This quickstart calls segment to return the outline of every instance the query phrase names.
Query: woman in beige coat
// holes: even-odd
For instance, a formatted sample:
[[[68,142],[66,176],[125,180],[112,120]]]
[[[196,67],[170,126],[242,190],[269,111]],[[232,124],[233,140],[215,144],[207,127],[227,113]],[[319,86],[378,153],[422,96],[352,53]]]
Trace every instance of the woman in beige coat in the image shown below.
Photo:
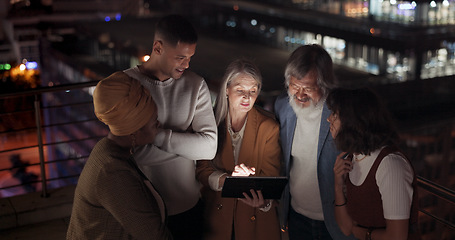
[[[198,161],[197,170],[197,178],[203,184],[202,195],[205,205],[205,239],[227,240],[280,239],[280,232],[276,206],[278,202],[271,200],[263,199],[261,191],[251,193],[253,197],[247,197],[243,199],[221,197],[221,190],[227,176],[279,176],[280,163],[279,126],[271,114],[254,105],[260,91],[262,81],[259,70],[252,62],[245,60],[236,60],[228,66],[215,108],[215,116],[218,126],[219,140],[217,156],[212,161]]]

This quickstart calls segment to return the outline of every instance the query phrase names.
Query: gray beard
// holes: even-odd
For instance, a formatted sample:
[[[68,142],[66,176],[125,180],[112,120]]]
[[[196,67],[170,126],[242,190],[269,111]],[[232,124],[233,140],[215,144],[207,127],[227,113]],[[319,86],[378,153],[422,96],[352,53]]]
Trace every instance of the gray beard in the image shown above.
[[[325,100],[326,99],[321,99],[316,103],[311,99],[309,100],[310,104],[308,106],[304,107],[303,107],[299,105],[295,102],[295,96],[293,95],[289,95],[289,103],[292,108],[297,116],[298,118],[299,116],[302,117],[307,116],[321,109]]]

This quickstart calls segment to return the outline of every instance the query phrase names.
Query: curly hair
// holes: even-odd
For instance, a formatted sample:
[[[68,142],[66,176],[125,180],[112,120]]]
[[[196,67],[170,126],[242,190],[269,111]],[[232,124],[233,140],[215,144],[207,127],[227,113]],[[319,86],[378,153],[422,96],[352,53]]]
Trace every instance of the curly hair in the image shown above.
[[[339,150],[351,153],[355,153],[368,155],[375,150],[386,145],[397,145],[399,138],[396,127],[390,113],[376,93],[367,88],[353,89],[348,89],[336,88],[329,93],[326,101],[328,108],[340,119],[340,128],[336,137],[334,140],[336,145]]]

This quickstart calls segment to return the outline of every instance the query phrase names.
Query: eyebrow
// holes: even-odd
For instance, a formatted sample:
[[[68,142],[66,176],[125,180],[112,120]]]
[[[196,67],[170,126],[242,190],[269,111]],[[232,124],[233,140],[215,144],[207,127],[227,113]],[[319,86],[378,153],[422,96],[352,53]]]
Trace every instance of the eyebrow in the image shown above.
[[[178,54],[176,54],[176,56],[183,57],[188,57],[186,55]],[[193,54],[189,56],[190,58],[196,55],[196,53]]]
[[[246,86],[241,84],[242,83],[238,83],[231,86],[236,87],[241,87],[246,88]],[[249,89],[254,88],[258,88],[259,86],[259,84],[257,84],[253,86]]]

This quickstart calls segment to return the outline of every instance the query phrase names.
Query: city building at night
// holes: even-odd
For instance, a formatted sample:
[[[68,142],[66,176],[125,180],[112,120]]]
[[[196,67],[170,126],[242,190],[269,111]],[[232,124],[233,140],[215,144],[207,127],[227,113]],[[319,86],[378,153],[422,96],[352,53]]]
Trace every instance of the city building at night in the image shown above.
[[[193,10],[203,12],[201,23],[222,31],[228,31],[243,35],[261,43],[285,49],[292,50],[302,44],[318,43],[323,45],[330,53],[335,63],[370,73],[375,75],[386,76],[390,81],[397,82],[455,75],[455,2],[447,0],[441,1],[387,1],[383,0],[323,1],[290,0],[286,1],[266,0],[264,1],[206,1],[207,10],[198,7]],[[213,12],[212,8],[218,9]]]

